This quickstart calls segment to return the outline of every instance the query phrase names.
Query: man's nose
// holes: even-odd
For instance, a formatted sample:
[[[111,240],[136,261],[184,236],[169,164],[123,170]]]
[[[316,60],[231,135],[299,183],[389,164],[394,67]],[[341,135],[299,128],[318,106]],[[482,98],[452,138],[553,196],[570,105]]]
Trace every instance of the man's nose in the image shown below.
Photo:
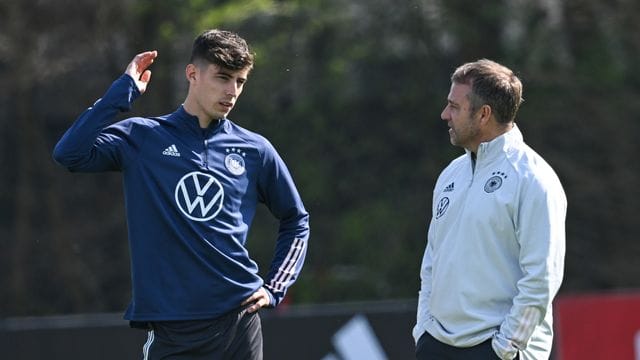
[[[235,96],[233,97],[237,96],[239,90],[239,86],[234,82],[235,83],[231,83],[226,89],[226,94],[228,95]]]
[[[447,121],[449,120],[448,111],[447,112],[447,107],[445,107],[441,113],[440,116],[442,120]]]

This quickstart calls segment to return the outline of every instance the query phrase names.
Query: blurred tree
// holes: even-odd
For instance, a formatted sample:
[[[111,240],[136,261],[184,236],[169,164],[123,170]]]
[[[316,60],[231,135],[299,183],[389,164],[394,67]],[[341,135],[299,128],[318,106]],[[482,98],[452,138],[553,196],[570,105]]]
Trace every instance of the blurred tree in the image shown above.
[[[114,261],[109,254],[114,247],[85,240],[95,238],[96,230],[108,239],[111,234],[124,232],[109,227],[112,223],[108,215],[95,208],[90,217],[84,218],[77,211],[86,211],[88,205],[101,200],[99,190],[91,197],[72,201],[87,188],[81,179],[64,178],[51,161],[52,137],[76,115],[78,103],[90,104],[85,94],[95,89],[109,65],[114,38],[119,38],[118,24],[126,23],[126,18],[118,15],[125,12],[123,2],[84,2],[80,4],[49,1],[41,1],[36,4],[11,2],[2,4],[2,45],[0,49],[0,75],[3,85],[0,89],[3,105],[1,110],[3,149],[0,159],[5,170],[2,174],[2,226],[2,277],[2,298],[11,300],[0,310],[6,314],[21,314],[77,311],[104,307],[109,299],[99,295],[109,290],[100,286],[114,274],[108,266],[98,267]],[[60,105],[82,98],[71,111]],[[110,183],[110,178],[95,179],[99,188]],[[74,83],[78,86],[61,89],[66,85]],[[72,223],[67,222],[69,214],[73,214]],[[75,192],[73,198],[67,195]]]
[[[71,175],[53,164],[50,153],[58,138],[83,109],[99,98],[136,52],[153,49],[160,51],[149,89],[129,115],[169,113],[179,105],[187,92],[183,72],[193,37],[206,28],[221,27],[236,31],[248,39],[257,55],[257,64],[231,120],[269,137],[288,163],[311,215],[312,233],[307,263],[290,296],[298,303],[417,297],[419,265],[426,241],[432,187],[440,170],[462,151],[449,144],[445,125],[439,118],[448,91],[450,73],[462,62],[488,57],[514,68],[524,80],[526,100],[518,119],[526,140],[556,168],[569,196],[567,269],[564,291],[640,286],[635,263],[626,260],[640,257],[640,245],[633,236],[640,209],[638,189],[640,169],[633,156],[638,153],[638,91],[640,76],[634,66],[640,54],[639,25],[640,5],[632,1],[562,0],[526,1],[412,0],[400,3],[389,0],[202,0],[153,2],[148,0],[85,1],[78,3],[44,0],[31,4],[0,0],[0,164],[4,170],[0,175],[0,316],[93,311],[120,311],[129,299],[129,274],[125,219],[119,174]],[[276,224],[263,208],[250,235],[249,247],[265,272],[272,257]]]

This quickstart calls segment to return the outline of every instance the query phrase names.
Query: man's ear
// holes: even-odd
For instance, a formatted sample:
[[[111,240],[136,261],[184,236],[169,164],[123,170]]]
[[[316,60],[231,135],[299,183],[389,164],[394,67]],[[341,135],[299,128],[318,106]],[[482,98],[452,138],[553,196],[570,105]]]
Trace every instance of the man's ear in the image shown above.
[[[482,105],[478,112],[480,117],[480,121],[483,125],[487,123],[491,118],[493,114],[492,109],[489,105],[485,104],[483,105]]]
[[[185,69],[185,74],[186,78],[189,83],[193,83],[197,79],[198,75],[198,69],[196,65],[192,64],[188,64]]]

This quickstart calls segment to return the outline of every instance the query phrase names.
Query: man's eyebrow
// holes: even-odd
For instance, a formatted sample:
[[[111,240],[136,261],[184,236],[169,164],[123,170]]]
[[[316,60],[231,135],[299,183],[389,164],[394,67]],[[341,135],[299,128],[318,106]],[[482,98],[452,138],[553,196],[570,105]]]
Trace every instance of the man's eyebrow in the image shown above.
[[[221,68],[218,70],[218,74],[226,75],[227,76],[232,77],[236,77],[234,73],[236,73],[236,71],[223,68]],[[238,79],[243,81],[247,81],[247,77],[245,77],[237,76]]]

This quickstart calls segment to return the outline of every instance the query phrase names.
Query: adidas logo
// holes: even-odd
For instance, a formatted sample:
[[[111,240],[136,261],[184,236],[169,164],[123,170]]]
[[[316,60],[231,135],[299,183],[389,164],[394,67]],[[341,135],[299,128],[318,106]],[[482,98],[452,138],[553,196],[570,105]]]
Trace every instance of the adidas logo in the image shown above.
[[[445,187],[444,192],[449,192],[454,191],[454,184],[453,182]]]
[[[172,144],[172,145],[165,149],[162,153],[164,155],[178,157],[180,157],[180,154],[175,144]]]

